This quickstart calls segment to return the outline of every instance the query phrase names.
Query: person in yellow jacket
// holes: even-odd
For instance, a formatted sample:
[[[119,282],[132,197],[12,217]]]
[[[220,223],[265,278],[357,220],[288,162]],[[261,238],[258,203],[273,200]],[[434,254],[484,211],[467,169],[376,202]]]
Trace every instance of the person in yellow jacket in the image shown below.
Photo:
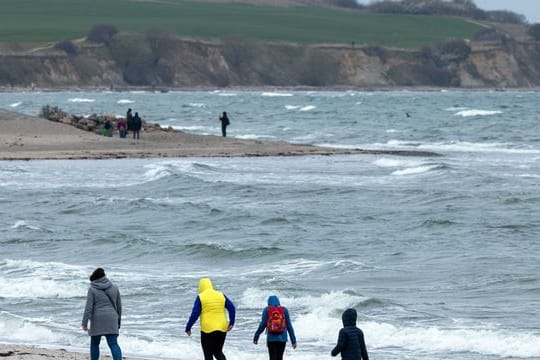
[[[211,280],[208,278],[202,278],[199,282],[199,294],[196,299],[189,319],[185,329],[186,335],[191,336],[191,328],[200,316],[201,342],[205,360],[213,360],[214,356],[216,360],[227,360],[222,351],[226,337],[227,332],[233,328],[235,320],[235,306],[222,292],[214,290]],[[229,316],[228,322],[225,315],[225,309],[227,309]]]

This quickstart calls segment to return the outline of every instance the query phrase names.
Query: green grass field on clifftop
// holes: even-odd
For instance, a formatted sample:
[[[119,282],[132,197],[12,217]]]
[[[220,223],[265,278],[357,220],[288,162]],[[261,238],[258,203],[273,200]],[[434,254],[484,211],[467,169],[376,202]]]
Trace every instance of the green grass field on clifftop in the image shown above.
[[[105,23],[115,25],[119,31],[142,32],[153,29],[175,33],[181,36],[209,39],[227,36],[247,37],[260,40],[293,42],[303,44],[333,43],[338,44],[349,44],[353,41],[357,44],[382,45],[403,48],[414,48],[455,38],[469,38],[483,27],[463,19],[439,16],[419,16],[363,13],[355,11],[309,7],[276,7],[226,3],[215,3],[175,0],[157,1],[111,0],[1,0],[0,15],[0,43],[22,43],[53,42],[84,37],[93,25]]]

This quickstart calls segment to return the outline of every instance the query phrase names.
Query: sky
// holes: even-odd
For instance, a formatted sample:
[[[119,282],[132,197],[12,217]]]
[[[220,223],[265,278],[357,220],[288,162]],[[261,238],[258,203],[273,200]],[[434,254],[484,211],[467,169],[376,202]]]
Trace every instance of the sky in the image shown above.
[[[484,10],[509,10],[526,16],[528,22],[532,24],[533,23],[540,23],[540,0],[474,0],[475,4],[480,8]],[[358,0],[359,3],[368,4],[374,0]]]
[[[540,23],[540,0],[474,0],[475,4],[480,8],[486,10],[509,10],[520,14],[525,15],[529,23]]]

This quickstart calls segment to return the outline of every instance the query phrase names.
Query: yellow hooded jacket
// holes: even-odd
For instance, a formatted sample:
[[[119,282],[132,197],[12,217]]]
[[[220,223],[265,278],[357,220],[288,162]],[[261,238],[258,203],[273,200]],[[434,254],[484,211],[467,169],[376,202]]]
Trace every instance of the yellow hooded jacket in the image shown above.
[[[214,290],[211,280],[208,278],[202,278],[199,282],[199,299],[201,303],[201,308],[200,323],[201,331],[205,333],[210,333],[216,331],[220,331],[227,332],[229,324],[225,314],[225,296],[222,292]]]

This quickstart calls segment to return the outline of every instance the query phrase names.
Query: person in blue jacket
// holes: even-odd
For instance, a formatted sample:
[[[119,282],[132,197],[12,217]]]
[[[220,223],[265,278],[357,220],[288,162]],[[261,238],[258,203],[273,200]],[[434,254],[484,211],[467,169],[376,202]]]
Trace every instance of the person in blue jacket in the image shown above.
[[[369,360],[364,338],[362,330],[356,327],[357,313],[355,309],[350,308],[344,311],[342,315],[342,320],[344,327],[339,331],[338,342],[334,349],[330,352],[332,356],[337,356],[340,352],[342,360]]]
[[[266,332],[269,357],[270,360],[282,360],[288,337],[287,333],[290,337],[293,349],[296,349],[297,344],[295,335],[289,313],[287,308],[283,307],[283,312],[285,316],[286,326],[286,330],[279,334],[275,333]],[[255,333],[253,340],[253,344],[257,344],[260,334],[266,329],[268,321],[268,307],[263,310],[261,321],[258,328]],[[268,299],[268,306],[276,307],[281,306],[278,297],[272,294]]]

